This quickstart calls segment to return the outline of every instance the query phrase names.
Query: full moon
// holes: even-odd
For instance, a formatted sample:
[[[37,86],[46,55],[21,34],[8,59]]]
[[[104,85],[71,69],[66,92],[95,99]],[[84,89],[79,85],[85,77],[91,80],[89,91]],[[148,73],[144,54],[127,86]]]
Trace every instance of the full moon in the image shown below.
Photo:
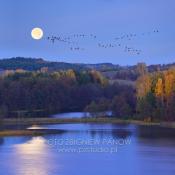
[[[38,40],[42,38],[43,36],[43,30],[40,28],[33,28],[31,32],[31,35],[33,39]]]

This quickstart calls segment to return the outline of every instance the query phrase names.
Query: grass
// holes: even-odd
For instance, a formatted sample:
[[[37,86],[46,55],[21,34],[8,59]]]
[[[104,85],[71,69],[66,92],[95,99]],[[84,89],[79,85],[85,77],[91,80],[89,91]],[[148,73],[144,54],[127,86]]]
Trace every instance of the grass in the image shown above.
[[[36,136],[48,134],[58,134],[66,132],[67,131],[60,130],[44,129],[38,129],[34,130],[34,129],[29,130],[25,129],[27,130],[8,130],[0,131],[0,137],[5,136]]]

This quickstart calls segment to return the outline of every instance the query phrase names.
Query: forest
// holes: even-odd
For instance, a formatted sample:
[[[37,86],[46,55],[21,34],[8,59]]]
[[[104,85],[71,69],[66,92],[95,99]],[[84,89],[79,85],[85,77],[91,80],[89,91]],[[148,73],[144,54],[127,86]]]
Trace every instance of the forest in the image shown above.
[[[175,110],[175,68],[173,67],[167,70],[163,71],[157,71],[153,73],[144,73],[138,78],[136,86],[137,92],[137,105],[136,110],[138,115],[142,118],[147,119],[153,121],[157,120],[170,121],[175,120],[175,114],[174,116]]]
[[[115,101],[117,101],[117,98],[123,98],[123,103],[126,104],[122,107],[127,109],[125,113],[128,115],[130,115],[135,105],[133,89],[129,87],[116,84],[109,84],[108,80],[97,71],[93,70],[89,71],[77,72],[73,70],[50,72],[43,68],[41,71],[31,72],[22,70],[10,71],[6,71],[4,75],[0,79],[0,117],[18,116],[19,112],[23,116],[37,116],[62,112],[73,111],[77,111],[92,110],[92,112],[101,111],[106,111],[111,109],[111,102],[115,107]],[[126,109],[120,109],[124,111]]]
[[[108,68],[104,71],[104,64],[96,65],[92,65],[99,69],[99,65],[101,70],[89,69],[67,69],[51,70],[47,67],[42,67],[31,71],[26,69],[22,69],[19,64],[20,59],[16,63],[18,69],[7,69],[3,71],[0,76],[0,118],[15,117],[41,117],[48,116],[55,113],[77,111],[83,111],[91,113],[94,118],[99,111],[105,116],[105,111],[112,111],[112,117],[127,119],[135,119],[149,121],[170,121],[175,120],[174,111],[175,113],[175,69],[173,64],[161,66],[148,66],[144,63],[139,63],[131,68],[112,70],[112,76],[111,73],[111,69]],[[133,85],[122,83],[117,80],[129,80],[133,82]],[[14,65],[14,63],[9,63],[9,65]]]

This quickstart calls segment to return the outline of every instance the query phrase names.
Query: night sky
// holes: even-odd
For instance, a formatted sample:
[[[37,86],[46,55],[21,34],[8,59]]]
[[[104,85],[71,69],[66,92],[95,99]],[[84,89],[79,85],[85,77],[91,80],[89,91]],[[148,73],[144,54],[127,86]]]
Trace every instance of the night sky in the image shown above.
[[[175,62],[175,0],[26,0],[0,0],[0,58],[7,58],[19,56],[41,58],[52,61],[61,61],[75,63],[96,63],[109,62],[124,65],[132,65],[138,62],[146,62],[147,64],[166,63]],[[75,34],[84,34],[88,36],[91,34],[97,35],[96,39],[89,38],[81,39],[75,39],[84,50],[76,51],[69,50],[71,46],[65,43],[57,42],[53,44],[47,40],[47,37],[52,35],[67,36],[72,36]],[[114,43],[116,42],[114,38],[122,36],[127,34],[137,34],[137,37],[127,40],[117,41],[122,45],[121,47],[107,48],[99,48],[97,43]],[[44,37],[40,40],[34,40],[31,36],[31,30],[35,27],[39,27],[43,29],[44,33]],[[132,53],[124,52],[124,46],[133,47],[141,50],[141,54],[137,55]],[[153,30],[158,30],[158,33],[154,33]]]

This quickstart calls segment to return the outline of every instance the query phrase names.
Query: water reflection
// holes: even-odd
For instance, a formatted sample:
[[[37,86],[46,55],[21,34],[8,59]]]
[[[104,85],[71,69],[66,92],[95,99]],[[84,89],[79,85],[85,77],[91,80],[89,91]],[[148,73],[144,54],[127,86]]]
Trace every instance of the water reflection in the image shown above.
[[[56,118],[64,118],[62,119],[71,118],[79,118],[90,117],[94,117],[88,112],[68,112],[66,113],[60,113],[52,115],[51,116],[51,117]],[[102,112],[98,112],[94,115],[97,117],[100,116],[98,117],[103,116],[110,116],[108,117],[112,116],[112,112],[110,111],[106,111]]]
[[[22,175],[46,175],[50,174],[50,171],[54,171],[54,169],[52,165],[52,160],[48,157],[52,156],[52,154],[51,150],[47,144],[45,139],[42,137],[33,137],[32,139],[27,142],[22,144],[18,144],[14,145],[15,151],[15,153],[17,156],[15,160],[15,165],[17,165],[15,174]],[[56,168],[58,172],[59,165],[58,163],[56,167]]]
[[[98,136],[102,139],[105,137],[113,137],[114,139],[123,138],[123,139],[127,138],[132,135],[132,132],[130,130],[124,129],[116,129],[108,131],[103,130],[105,131],[101,130],[95,130],[83,131],[90,134],[93,139],[95,137]]]
[[[137,126],[137,131],[138,137],[145,138],[153,139],[170,138],[174,138],[175,140],[175,129],[173,128],[168,128],[157,126],[146,126],[140,125],[142,126]]]
[[[27,154],[39,154],[43,152],[43,151],[47,149],[46,140],[42,137],[33,137],[32,139],[25,143],[21,144],[14,145],[14,146],[16,150],[20,155]]]
[[[130,175],[128,174],[143,175],[162,175],[166,174],[170,175],[174,175],[175,169],[175,141],[173,137],[169,138],[160,137],[159,139],[153,139],[151,137],[142,137],[142,131],[141,127],[134,125],[97,124],[59,124],[57,125],[46,125],[41,127],[52,129],[61,129],[69,131],[62,134],[48,135],[41,137],[4,137],[2,141],[0,139],[1,144],[0,148],[0,174],[17,175],[83,175],[110,175],[123,174]],[[60,143],[55,146],[48,145],[48,140],[56,140],[58,141],[67,139],[78,140],[84,140],[84,141],[93,139],[102,142],[109,139],[116,141],[128,138],[132,140],[129,144],[118,146],[118,152],[113,154],[109,153],[99,153],[93,152],[81,153],[59,152],[60,149],[69,147],[69,145],[62,146]],[[94,148],[104,146],[102,147],[108,148],[115,147],[115,145],[108,143],[102,145],[96,144],[91,146]],[[84,145],[70,145],[71,148],[85,148],[88,146],[83,144]],[[155,131],[149,127],[144,131],[151,133]]]
[[[1,136],[0,138],[0,144],[1,146],[4,142],[4,140]]]
[[[90,134],[92,138],[96,136],[100,137],[101,138],[105,137],[122,138],[126,138],[130,136],[135,132],[136,128],[135,126],[126,124],[61,124],[57,125],[48,125],[42,126],[49,129],[58,129],[67,130],[67,131],[72,133],[74,132],[78,132],[83,134],[84,133]]]

